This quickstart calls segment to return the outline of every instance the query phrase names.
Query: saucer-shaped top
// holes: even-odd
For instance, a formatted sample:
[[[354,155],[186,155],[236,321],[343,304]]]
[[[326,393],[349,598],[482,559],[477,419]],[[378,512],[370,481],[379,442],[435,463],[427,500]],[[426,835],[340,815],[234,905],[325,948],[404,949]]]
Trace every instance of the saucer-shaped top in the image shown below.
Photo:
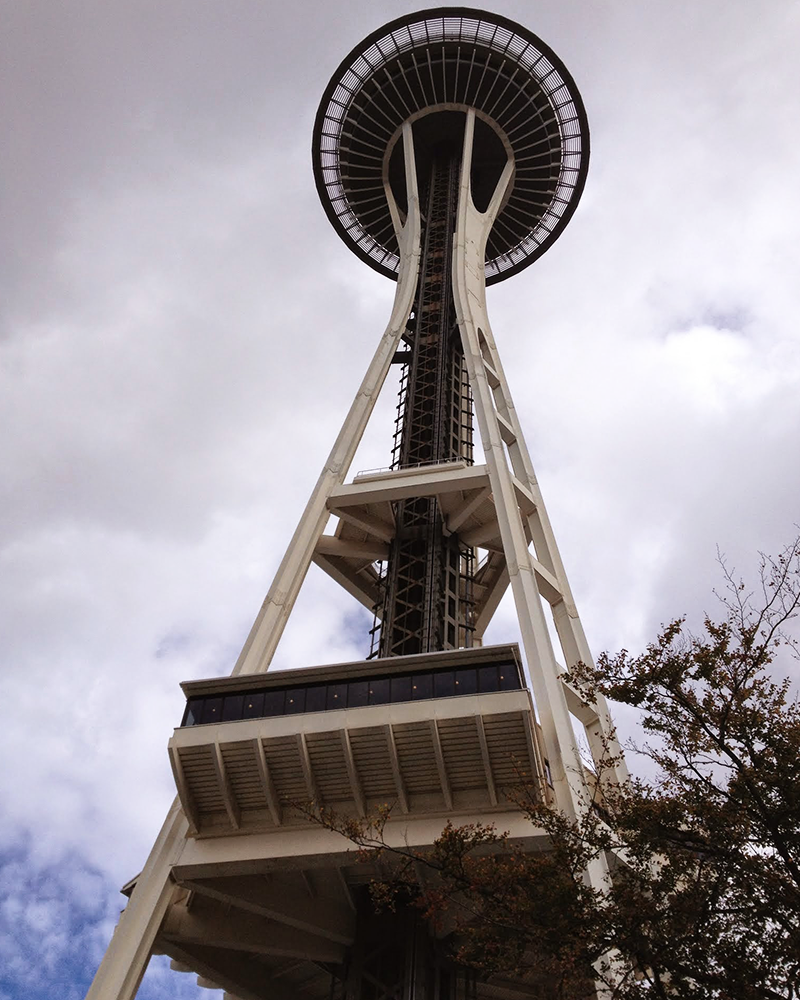
[[[314,128],[313,155],[315,178],[322,203],[335,229],[354,252],[381,273],[396,279],[399,263],[398,248],[384,191],[384,181],[398,162],[396,147],[404,121],[414,122],[418,166],[425,153],[417,148],[417,128],[428,115],[438,114],[442,120],[473,107],[478,121],[473,169],[473,191],[483,151],[487,176],[493,172],[498,150],[514,157],[513,184],[489,237],[485,262],[487,284],[499,281],[524,268],[549,247],[569,220],[583,191],[589,158],[589,134],[584,107],[572,78],[557,56],[531,32],[505,17],[467,8],[440,8],[406,15],[373,32],[342,61],[323,95]],[[428,141],[439,126],[427,128]]]

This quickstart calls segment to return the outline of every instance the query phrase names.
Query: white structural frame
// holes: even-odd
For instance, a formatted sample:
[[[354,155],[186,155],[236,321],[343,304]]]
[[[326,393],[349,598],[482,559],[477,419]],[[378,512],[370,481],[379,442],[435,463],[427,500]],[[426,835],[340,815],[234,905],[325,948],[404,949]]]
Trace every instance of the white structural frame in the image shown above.
[[[234,668],[233,676],[267,671],[310,564],[315,559],[328,570],[327,557],[338,552],[360,555],[368,563],[383,556],[387,527],[378,525],[374,540],[357,544],[322,534],[330,515],[344,509],[346,499],[392,498],[418,489],[417,495],[436,495],[470,484],[475,494],[450,519],[454,531],[483,500],[492,499],[502,550],[502,563],[479,629],[480,635],[509,581],[518,618],[529,680],[537,710],[557,808],[573,819],[583,816],[592,800],[570,716],[575,716],[584,726],[597,773],[620,783],[628,777],[605,700],[588,703],[566,683],[551,641],[542,602],[549,603],[566,665],[591,662],[591,655],[572,596],[491,331],[486,310],[484,260],[487,239],[515,169],[509,158],[485,213],[474,207],[470,185],[475,113],[467,108],[452,267],[454,300],[485,458],[485,468],[453,469],[453,464],[363,477],[363,481],[344,486],[344,481],[412,312],[419,275],[421,222],[412,128],[408,121],[402,129],[408,212],[403,220],[386,178],[384,186],[401,252],[400,272],[390,320]],[[171,874],[190,840],[193,827],[176,798],[147,861],[87,995],[87,1000],[133,1000],[162,922],[179,889]],[[606,885],[607,868],[601,857],[586,876],[599,889]],[[353,594],[359,588],[331,572]]]

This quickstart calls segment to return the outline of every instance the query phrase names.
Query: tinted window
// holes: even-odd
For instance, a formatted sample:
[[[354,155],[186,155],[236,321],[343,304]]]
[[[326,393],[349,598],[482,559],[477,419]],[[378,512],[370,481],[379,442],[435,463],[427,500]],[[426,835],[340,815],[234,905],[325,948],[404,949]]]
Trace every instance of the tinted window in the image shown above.
[[[482,692],[498,691],[498,668],[494,665],[478,667],[478,690]]]
[[[222,717],[223,721],[230,721],[239,720],[242,718],[244,699],[244,695],[231,695],[225,696]]]
[[[370,681],[369,688],[369,704],[384,704],[389,702],[390,698],[390,682],[388,678],[378,678]]]
[[[254,692],[245,697],[244,701],[242,718],[253,718],[263,716],[264,700],[264,692]]]
[[[455,671],[455,693],[458,695],[473,694],[477,692],[477,671],[474,668]]]
[[[309,686],[306,690],[306,697],[305,710],[309,712],[324,711],[326,707],[327,691],[327,685],[321,685]]]
[[[475,668],[360,679],[303,685],[288,689],[274,688],[222,696],[195,696],[188,699],[182,725],[186,726],[307,712],[315,712],[389,703],[476,694],[500,690],[519,690],[521,686],[517,665],[513,662],[481,665]]]
[[[203,707],[202,723],[206,724],[220,721],[221,716],[223,699],[219,697],[204,698],[205,703]]]
[[[453,696],[455,692],[454,681],[454,675],[452,671],[442,671],[433,675],[434,693],[435,697],[449,697]]]
[[[520,684],[516,665],[512,663],[507,664],[502,664],[499,668],[499,684],[500,690],[516,690],[520,688]]]
[[[195,697],[188,700],[182,726],[191,726],[199,723],[202,713],[203,703],[203,699]]]
[[[284,710],[284,702],[285,694],[283,690],[277,689],[269,689],[264,692],[264,716],[269,717],[283,714]]]
[[[290,714],[301,713],[305,711],[305,698],[306,692],[304,688],[295,688],[286,691],[285,710],[285,714]]]
[[[428,699],[433,697],[433,674],[420,674],[412,677],[412,699],[416,700],[421,699]]]
[[[369,686],[368,681],[365,680],[361,681],[352,681],[348,683],[348,699],[347,703],[348,707],[360,707],[365,706],[368,702],[368,690]]]
[[[345,708],[347,703],[347,685],[344,683],[335,683],[327,685],[327,708],[328,710]]]
[[[391,677],[391,702],[411,701],[411,678],[407,676],[405,677]]]

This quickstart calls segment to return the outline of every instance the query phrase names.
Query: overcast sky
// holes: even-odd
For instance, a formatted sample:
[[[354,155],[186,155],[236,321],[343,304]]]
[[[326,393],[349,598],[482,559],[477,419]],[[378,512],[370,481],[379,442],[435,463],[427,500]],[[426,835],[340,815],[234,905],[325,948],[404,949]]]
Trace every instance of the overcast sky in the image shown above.
[[[229,673],[389,313],[394,286],[351,255],[329,225],[317,199],[309,160],[312,123],[322,91],[340,60],[369,31],[418,5],[380,1],[275,3],[262,0],[0,0],[0,127],[3,221],[0,230],[0,591],[3,687],[0,847],[0,1000],[82,998],[124,901],[117,889],[141,868],[174,792],[165,745],[183,710],[179,680]],[[493,327],[593,650],[639,649],[665,619],[715,610],[716,546],[746,575],[754,575],[758,550],[775,551],[797,531],[800,346],[798,85],[800,5],[796,0],[668,0],[497,2],[494,8],[537,32],[562,57],[584,95],[592,136],[592,159],[584,199],[562,237],[538,263],[488,292]],[[275,662],[282,667],[360,658],[367,653],[366,613],[313,567]],[[210,996],[155,959],[139,995],[148,1000]],[[384,400],[352,471],[388,465],[392,398]],[[505,603],[487,640],[514,639],[513,610]]]

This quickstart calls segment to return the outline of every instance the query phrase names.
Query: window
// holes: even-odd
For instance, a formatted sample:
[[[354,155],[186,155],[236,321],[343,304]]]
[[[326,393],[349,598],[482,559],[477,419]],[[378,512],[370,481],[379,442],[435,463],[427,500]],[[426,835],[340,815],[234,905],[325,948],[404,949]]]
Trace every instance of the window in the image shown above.
[[[348,708],[355,707],[362,707],[368,704],[368,696],[369,682],[366,680],[356,680],[348,683],[348,698],[347,702]]]
[[[301,687],[287,690],[284,710],[286,714],[305,713],[306,689]]]
[[[460,695],[473,694],[477,693],[477,673],[476,669],[472,668],[471,669],[455,670],[455,694]]]
[[[429,699],[433,697],[433,674],[420,674],[412,676],[412,689],[411,694],[412,700]]]
[[[256,691],[234,692],[224,695],[193,696],[188,699],[182,725],[186,726],[323,711],[464,695],[486,694],[500,690],[518,690],[521,686],[517,665],[512,661],[498,665],[494,663],[454,670],[423,671],[372,678],[356,677],[351,680],[336,680],[329,683],[315,683],[283,688],[264,688]]]
[[[256,718],[264,716],[264,691],[259,692],[254,692],[244,697],[242,718]]]
[[[369,704],[384,704],[390,702],[390,683],[389,678],[377,678],[369,681]]]
[[[240,694],[225,695],[222,713],[222,721],[240,720],[243,716],[244,695]]]
[[[205,724],[219,722],[221,718],[223,701],[222,697],[209,697],[204,700],[202,716],[202,723]]]

